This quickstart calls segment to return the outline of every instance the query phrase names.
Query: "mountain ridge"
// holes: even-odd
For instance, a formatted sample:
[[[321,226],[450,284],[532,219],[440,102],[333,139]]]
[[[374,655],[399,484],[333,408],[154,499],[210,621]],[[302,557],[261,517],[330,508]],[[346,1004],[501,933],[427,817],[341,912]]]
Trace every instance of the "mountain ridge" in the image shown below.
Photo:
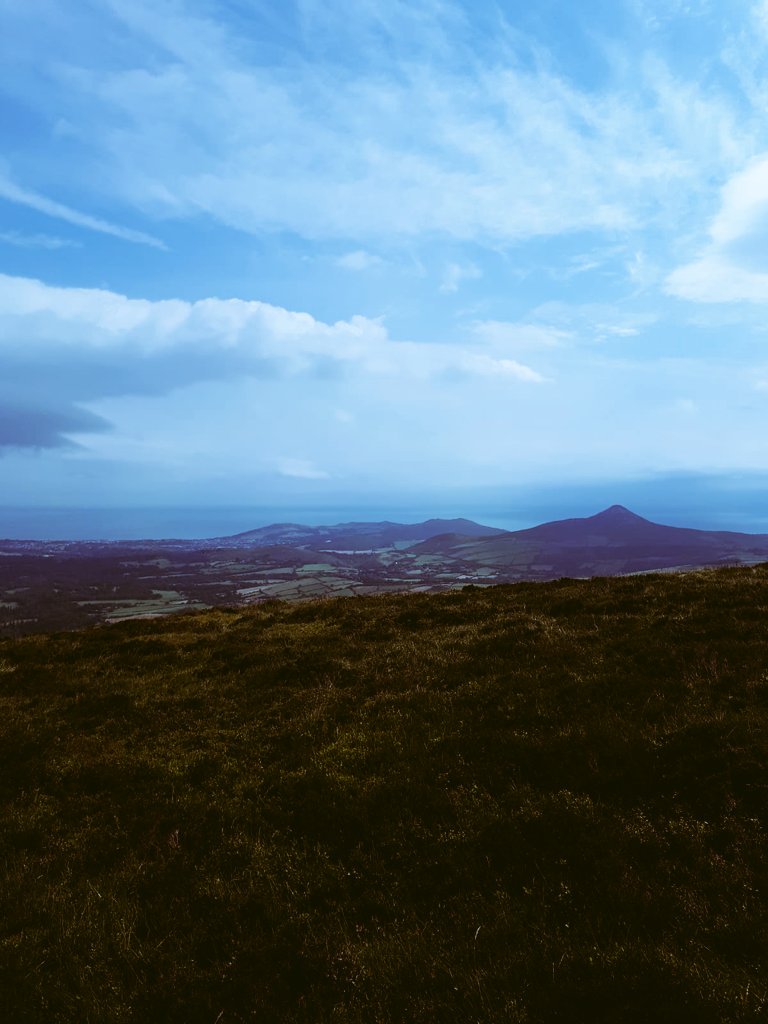
[[[456,535],[432,538],[410,549],[411,553],[435,554],[489,566],[506,567],[519,566],[522,572],[538,566],[537,578],[557,576],[617,575],[621,573],[724,564],[754,564],[768,559],[768,535],[703,530],[659,524],[640,516],[621,505],[613,505],[591,516],[551,521],[540,525],[490,538],[468,539]]]
[[[387,520],[375,521],[353,521],[317,526],[290,522],[276,523],[221,537],[207,538],[205,542],[228,545],[235,542],[259,547],[295,541],[301,538],[324,546],[336,539],[357,534],[369,545],[372,538],[384,541],[413,539],[426,541],[446,537],[540,537],[573,534],[575,540],[580,534],[599,526],[601,535],[610,536],[623,533],[637,534],[640,530],[661,537],[660,531],[668,532],[669,537],[758,539],[768,541],[768,534],[762,534],[673,526],[656,522],[638,514],[621,504],[614,504],[589,516],[551,520],[519,530],[508,530],[488,526],[463,517],[448,519],[433,517],[418,523],[407,524]]]
[[[349,548],[359,544],[359,550],[383,547],[410,540],[417,542],[442,534],[452,533],[469,537],[492,536],[508,532],[501,529],[485,526],[465,518],[444,519],[432,518],[419,523],[409,524],[391,522],[387,520],[370,522],[349,522],[320,526],[290,523],[272,524],[226,537],[212,538],[207,542],[225,545],[259,547],[281,543],[301,542],[319,549],[328,548],[332,545]]]
[[[98,622],[167,615],[202,608],[243,606],[271,600],[290,602],[320,598],[410,592],[428,593],[525,581],[540,582],[566,577],[579,578],[618,576],[640,573],[687,571],[727,565],[753,565],[768,561],[768,536],[667,526],[652,522],[617,504],[590,516],[554,521],[518,531],[506,531],[461,519],[431,519],[419,524],[349,523],[318,527],[281,523],[230,537],[197,541],[85,542],[0,542],[0,557],[0,568],[0,636],[60,628],[76,628]]]

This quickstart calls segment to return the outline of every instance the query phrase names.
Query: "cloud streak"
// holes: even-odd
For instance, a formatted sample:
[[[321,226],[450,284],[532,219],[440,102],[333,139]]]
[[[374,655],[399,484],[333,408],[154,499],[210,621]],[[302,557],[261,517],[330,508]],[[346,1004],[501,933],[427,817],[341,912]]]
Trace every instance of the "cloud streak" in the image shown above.
[[[109,235],[131,243],[145,245],[164,250],[166,247],[163,242],[151,235],[113,224],[108,221],[81,212],[37,193],[21,187],[4,175],[0,175],[0,198],[30,208],[53,218],[61,220],[81,228]]]
[[[73,240],[60,238],[42,233],[29,234],[17,231],[1,231],[0,236],[0,242],[24,249],[39,249],[51,251],[80,247],[80,243]]]
[[[311,61],[297,44],[267,55],[244,45],[233,28],[203,15],[208,5],[112,0],[99,17],[119,35],[130,58],[114,68],[80,55],[55,67],[55,83],[80,118],[84,173],[98,189],[153,216],[189,218],[204,214],[243,232],[290,231],[309,239],[350,239],[361,245],[381,239],[411,240],[427,233],[457,240],[493,244],[578,231],[629,232],[652,220],[683,221],[713,175],[723,175],[753,150],[752,120],[716,92],[674,77],[659,57],[625,69],[615,60],[608,84],[599,92],[579,85],[542,54],[531,60],[532,43],[502,20],[473,24],[459,3],[367,3],[354,9],[335,3],[286,5],[285,18],[295,17],[312,47]],[[6,192],[42,211],[143,244],[162,244],[156,239],[88,217],[29,191],[6,185]],[[249,28],[254,36],[265,29],[255,9]],[[79,12],[93,33],[97,15]]]

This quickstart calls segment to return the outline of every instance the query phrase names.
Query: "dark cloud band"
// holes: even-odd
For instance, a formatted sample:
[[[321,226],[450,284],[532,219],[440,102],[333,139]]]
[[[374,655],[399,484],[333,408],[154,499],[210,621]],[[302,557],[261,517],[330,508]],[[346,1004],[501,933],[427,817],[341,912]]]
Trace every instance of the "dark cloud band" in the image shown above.
[[[83,432],[100,432],[110,429],[108,421],[88,411],[72,406],[68,408],[54,410],[0,403],[0,449],[23,448],[37,449],[71,447],[76,446],[68,435]]]

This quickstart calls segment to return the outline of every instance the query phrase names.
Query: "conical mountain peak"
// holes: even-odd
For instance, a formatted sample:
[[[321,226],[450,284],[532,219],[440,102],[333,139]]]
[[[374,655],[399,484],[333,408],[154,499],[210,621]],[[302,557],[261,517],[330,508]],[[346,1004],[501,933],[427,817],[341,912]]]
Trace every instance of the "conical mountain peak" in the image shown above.
[[[632,523],[646,523],[648,521],[620,504],[615,504],[591,517],[592,521],[602,521]]]

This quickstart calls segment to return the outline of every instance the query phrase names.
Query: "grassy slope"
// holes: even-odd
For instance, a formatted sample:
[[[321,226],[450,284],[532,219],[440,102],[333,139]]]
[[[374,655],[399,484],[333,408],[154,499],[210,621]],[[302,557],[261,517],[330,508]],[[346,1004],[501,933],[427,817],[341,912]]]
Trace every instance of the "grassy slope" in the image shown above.
[[[687,575],[521,585],[430,596],[379,597],[215,612],[0,643],[0,772],[2,895],[0,922],[0,1001],[8,1020],[44,1022],[441,1022],[721,1022],[765,1019],[768,894],[766,826],[768,787],[768,569],[758,568]]]

